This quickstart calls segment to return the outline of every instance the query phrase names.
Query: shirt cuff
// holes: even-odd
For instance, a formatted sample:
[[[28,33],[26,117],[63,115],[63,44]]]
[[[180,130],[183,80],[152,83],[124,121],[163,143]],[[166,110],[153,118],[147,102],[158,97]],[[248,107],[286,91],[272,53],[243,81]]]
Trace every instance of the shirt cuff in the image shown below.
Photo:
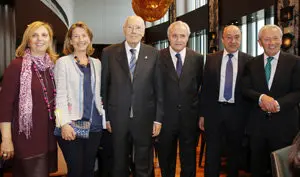
[[[262,103],[261,102],[262,96],[266,94],[261,94],[259,98],[258,104]]]
[[[154,123],[161,125],[163,124],[160,122],[154,121]]]
[[[274,101],[278,104],[277,105],[278,113],[280,110],[280,106],[277,100]]]

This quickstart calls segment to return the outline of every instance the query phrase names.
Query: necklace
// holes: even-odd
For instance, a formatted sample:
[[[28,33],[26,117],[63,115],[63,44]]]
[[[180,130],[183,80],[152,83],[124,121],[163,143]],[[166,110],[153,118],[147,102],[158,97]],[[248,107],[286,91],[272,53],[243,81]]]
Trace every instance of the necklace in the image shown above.
[[[33,67],[35,72],[36,72],[37,75],[39,80],[42,87],[43,94],[44,98],[43,98],[45,102],[47,109],[50,120],[54,119],[53,118],[53,116],[51,112],[51,108],[50,104],[52,101],[50,103],[49,99],[47,89],[44,83],[44,80],[41,75],[35,63],[33,63]],[[52,69],[49,69],[49,74],[52,82],[53,88],[53,97],[54,95],[53,103],[53,107],[52,109],[54,112],[56,104],[55,100],[56,94],[56,88],[54,80],[54,75]],[[46,69],[45,72],[47,71]],[[46,80],[46,77],[45,78]]]

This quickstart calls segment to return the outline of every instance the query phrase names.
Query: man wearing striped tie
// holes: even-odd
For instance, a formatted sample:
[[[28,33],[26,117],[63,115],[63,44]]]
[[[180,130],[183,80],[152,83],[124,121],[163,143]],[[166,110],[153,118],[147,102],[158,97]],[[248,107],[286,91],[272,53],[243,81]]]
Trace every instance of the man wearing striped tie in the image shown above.
[[[252,105],[250,108],[250,116],[247,129],[250,135],[252,177],[262,177],[266,176],[266,171],[270,171],[270,152],[287,146],[291,144],[294,137],[297,134],[299,122],[298,109],[297,105],[300,101],[300,83],[299,79],[300,73],[300,66],[299,57],[280,51],[280,49],[282,42],[282,31],[277,25],[266,25],[260,29],[258,42],[264,50],[263,54],[258,56],[246,65],[245,74],[243,79],[244,85],[243,94],[252,101]],[[270,172],[267,176],[271,176]]]
[[[107,114],[107,128],[112,134],[112,142],[114,151],[112,177],[129,177],[129,170],[128,157],[132,149],[128,147],[133,147],[133,158],[135,165],[135,169],[134,173],[136,177],[150,177],[153,168],[152,137],[157,136],[160,132],[162,124],[163,110],[163,84],[160,66],[158,51],[153,47],[143,44],[141,40],[145,32],[145,25],[143,19],[138,16],[131,16],[126,19],[123,29],[126,40],[119,44],[112,45],[104,49],[102,55],[102,92],[104,107]]]

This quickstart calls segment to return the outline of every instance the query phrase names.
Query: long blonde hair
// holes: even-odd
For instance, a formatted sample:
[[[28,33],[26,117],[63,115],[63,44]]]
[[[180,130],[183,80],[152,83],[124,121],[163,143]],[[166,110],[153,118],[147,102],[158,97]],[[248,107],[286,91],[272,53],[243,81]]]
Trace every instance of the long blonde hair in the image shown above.
[[[46,28],[49,34],[50,41],[50,45],[48,47],[46,51],[49,55],[52,61],[55,62],[55,61],[58,57],[57,53],[53,50],[52,46],[53,42],[53,31],[49,24],[45,22],[37,21],[34,22],[28,25],[23,35],[23,38],[21,43],[16,50],[16,54],[15,52],[16,57],[23,57],[27,48],[29,48],[28,45],[30,38],[36,30],[42,26]]]

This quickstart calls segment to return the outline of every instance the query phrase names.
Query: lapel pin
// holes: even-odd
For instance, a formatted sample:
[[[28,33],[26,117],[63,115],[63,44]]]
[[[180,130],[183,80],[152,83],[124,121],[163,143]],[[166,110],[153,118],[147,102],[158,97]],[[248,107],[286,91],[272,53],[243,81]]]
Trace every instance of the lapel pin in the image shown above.
[[[149,59],[147,58],[149,57],[145,56],[145,60]]]

